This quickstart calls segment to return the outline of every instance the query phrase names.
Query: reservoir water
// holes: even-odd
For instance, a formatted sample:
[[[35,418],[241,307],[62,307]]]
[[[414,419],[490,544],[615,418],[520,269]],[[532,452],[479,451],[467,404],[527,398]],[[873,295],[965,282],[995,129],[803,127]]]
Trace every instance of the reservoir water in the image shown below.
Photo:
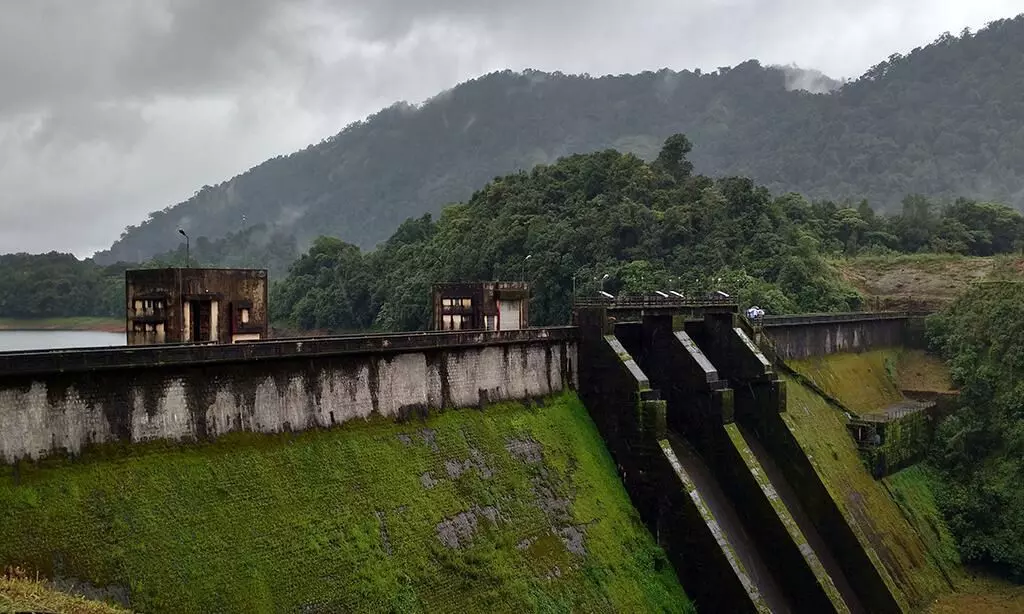
[[[89,347],[122,346],[126,345],[126,338],[123,332],[119,333],[96,331],[25,330],[1,330],[0,335],[0,351],[15,351]]]

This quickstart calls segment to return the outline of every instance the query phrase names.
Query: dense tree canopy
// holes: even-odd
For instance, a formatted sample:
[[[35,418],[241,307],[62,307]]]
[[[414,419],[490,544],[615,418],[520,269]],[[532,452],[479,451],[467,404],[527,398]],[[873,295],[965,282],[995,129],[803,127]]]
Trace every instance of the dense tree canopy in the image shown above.
[[[258,223],[295,237],[303,250],[319,235],[330,235],[368,249],[386,238],[405,218],[438,213],[445,204],[464,200],[492,178],[572,154],[615,148],[653,161],[666,137],[684,131],[695,145],[687,158],[698,172],[714,176],[743,175],[779,194],[795,190],[811,199],[856,203],[865,198],[879,211],[897,211],[904,195],[917,193],[946,202],[960,196],[1021,206],[1024,192],[1024,17],[997,22],[976,34],[948,35],[907,55],[893,55],[859,78],[826,95],[792,89],[792,70],[762,66],[753,61],[711,73],[672,70],[596,78],[532,71],[495,73],[464,83],[419,106],[397,104],[350,126],[337,135],[291,155],[274,158],[223,184],[203,187],[190,200],[154,213],[141,225],[129,228],[108,253],[97,256],[101,264],[122,260],[140,262],[178,246],[177,227],[215,239]],[[668,175],[685,176],[689,167],[669,168],[672,156],[660,162]],[[965,241],[954,224],[947,230],[953,241]],[[681,141],[667,151],[686,154],[688,144]]]
[[[877,214],[864,200],[854,207],[829,201],[811,202],[796,194],[774,196],[748,179],[733,177],[714,179],[694,174],[686,154],[693,147],[684,135],[672,135],[651,162],[612,150],[568,157],[555,163],[493,180],[466,203],[449,206],[436,222],[429,214],[405,221],[382,247],[367,253],[337,238],[320,237],[298,261],[295,239],[260,224],[215,240],[202,236],[192,239],[190,265],[269,268],[273,280],[272,311],[277,323],[297,328],[335,330],[414,329],[426,326],[429,285],[439,281],[525,278],[534,284],[533,322],[540,324],[567,321],[573,286],[586,295],[601,287],[613,292],[645,292],[663,288],[698,293],[717,288],[735,293],[742,302],[759,304],[774,313],[855,308],[860,298],[840,281],[826,261],[830,256],[928,251],[985,256],[1024,249],[1024,217],[1005,205],[958,199],[945,207],[916,194],[904,199],[900,214]],[[105,267],[64,254],[2,256],[0,317],[43,317],[122,314],[124,270],[129,267],[184,266],[186,248],[180,234],[178,247],[139,265],[118,264]]]
[[[74,255],[54,252],[46,254],[12,254],[0,256],[0,317],[29,319],[78,316],[119,317],[124,316],[124,278],[126,269],[185,266],[186,254],[184,238],[178,249],[160,255],[142,264],[119,263],[108,266],[97,265],[92,259],[79,260]],[[190,247],[189,262],[191,266],[250,267],[269,269],[271,279],[282,276],[298,255],[294,239],[268,231],[261,225],[213,241],[204,236],[196,238]]]
[[[690,143],[683,135],[673,135],[653,163],[612,150],[567,157],[555,163],[493,180],[465,203],[447,207],[436,222],[428,215],[406,221],[383,246],[364,255],[357,247],[332,238],[320,238],[273,290],[271,300],[274,319],[302,328],[342,330],[423,328],[427,324],[430,287],[435,282],[525,278],[533,284],[532,320],[536,324],[566,323],[574,289],[591,295],[600,287],[615,293],[638,293],[672,289],[695,295],[719,288],[776,313],[857,309],[861,297],[842,283],[827,262],[826,256],[868,252],[942,250],[971,254],[1003,252],[1024,246],[1024,217],[1005,206],[961,200],[941,209],[921,196],[907,197],[901,214],[880,216],[863,203],[857,209],[828,202],[812,203],[796,194],[775,197],[748,179],[733,177],[715,179],[692,174],[685,155]]]
[[[947,311],[930,319],[929,332],[935,345],[949,360],[954,382],[962,391],[958,410],[940,425],[931,460],[942,470],[945,481],[939,502],[959,543],[962,555],[969,561],[997,566],[1024,580],[1024,282],[1010,281],[979,284],[949,307]]]
[[[19,254],[0,255],[0,318],[45,318],[79,316],[119,316],[124,314],[124,265],[101,267],[88,260],[79,260],[72,255],[53,252],[39,255]]]

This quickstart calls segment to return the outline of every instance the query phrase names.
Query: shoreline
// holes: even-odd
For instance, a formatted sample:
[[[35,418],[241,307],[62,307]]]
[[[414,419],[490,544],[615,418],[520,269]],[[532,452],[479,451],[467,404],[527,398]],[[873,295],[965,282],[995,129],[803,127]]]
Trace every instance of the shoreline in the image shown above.
[[[29,319],[0,318],[0,331],[85,331],[100,332],[123,333],[125,329],[124,321],[118,318],[98,317],[68,317],[64,318],[51,318]]]

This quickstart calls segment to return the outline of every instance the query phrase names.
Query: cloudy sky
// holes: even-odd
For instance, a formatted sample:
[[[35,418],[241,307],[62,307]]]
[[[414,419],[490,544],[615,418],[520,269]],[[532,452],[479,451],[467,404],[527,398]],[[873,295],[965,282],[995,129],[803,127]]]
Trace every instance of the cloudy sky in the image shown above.
[[[944,31],[956,32],[1024,11],[1018,0],[615,0],[0,0],[0,252],[68,250],[82,256],[108,246],[127,225],[143,220],[149,212],[182,201],[204,184],[216,184],[273,155],[288,153],[339,131],[345,125],[397,100],[420,101],[463,80],[494,70],[531,68],[597,75],[670,67],[712,69],[750,59],[817,68],[834,77],[853,77],[890,54],[928,43]]]

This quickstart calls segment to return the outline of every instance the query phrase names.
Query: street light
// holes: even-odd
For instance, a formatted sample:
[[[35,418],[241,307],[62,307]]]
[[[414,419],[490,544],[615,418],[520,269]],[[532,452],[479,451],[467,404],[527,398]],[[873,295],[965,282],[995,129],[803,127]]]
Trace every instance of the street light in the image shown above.
[[[601,290],[603,293],[604,289],[604,282],[608,279],[610,275],[609,274],[605,274],[604,276],[600,278],[601,286]]]
[[[189,260],[190,242],[189,237],[186,233],[182,228],[178,228],[178,232],[186,239],[186,267],[184,268],[189,268]]]
[[[526,272],[527,262],[532,258],[532,254],[528,254],[523,261],[521,275],[521,280],[526,282]]]

